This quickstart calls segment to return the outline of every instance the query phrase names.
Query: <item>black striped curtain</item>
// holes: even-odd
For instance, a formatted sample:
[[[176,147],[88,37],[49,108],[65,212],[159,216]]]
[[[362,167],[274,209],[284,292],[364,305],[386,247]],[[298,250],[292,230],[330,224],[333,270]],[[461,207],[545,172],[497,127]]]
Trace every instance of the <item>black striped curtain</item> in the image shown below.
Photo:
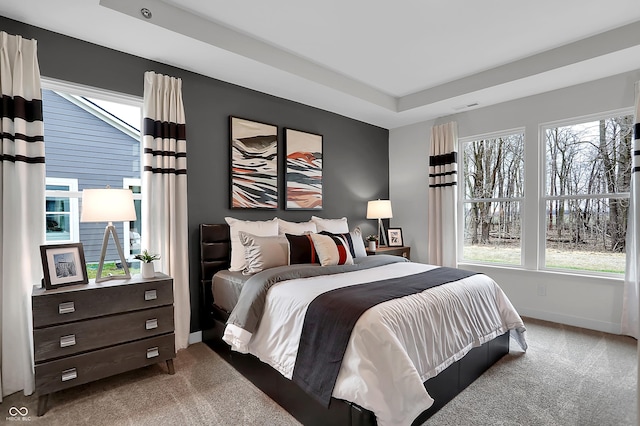
[[[428,230],[429,251],[428,258],[430,264],[452,267],[457,266],[457,175],[457,125],[454,121],[444,124],[432,127],[430,148],[429,167]]]
[[[174,281],[174,315],[176,342],[176,350],[187,347],[190,327],[190,305],[188,255],[187,178],[185,120],[180,79],[146,71],[144,78],[142,188],[143,195],[142,206],[142,248],[160,255],[160,271],[172,277]]]
[[[626,261],[625,282],[623,304],[622,333],[636,338],[640,338],[640,253],[638,249],[640,244],[640,81],[635,84],[635,102],[634,139],[632,149],[632,165],[629,210],[626,245]]]
[[[31,307],[31,294],[34,285],[39,285],[43,274],[40,258],[39,246],[44,243],[45,217],[45,169],[41,90],[36,41],[0,32],[0,89],[2,94],[0,132],[2,139],[0,151],[0,233],[2,244],[0,248],[0,312],[1,323],[0,398],[21,390],[27,395],[34,392],[33,371]]]

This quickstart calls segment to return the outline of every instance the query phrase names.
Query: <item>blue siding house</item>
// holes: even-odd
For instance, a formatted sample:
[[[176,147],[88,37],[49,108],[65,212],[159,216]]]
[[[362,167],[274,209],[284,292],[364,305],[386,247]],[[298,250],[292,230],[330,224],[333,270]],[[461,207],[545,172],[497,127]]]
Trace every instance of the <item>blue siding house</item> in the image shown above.
[[[140,144],[139,131],[87,99],[43,89],[43,105],[47,190],[47,243],[82,242],[87,263],[98,262],[106,223],[79,223],[82,204],[80,193],[86,188],[104,188],[108,185],[113,188],[133,187],[139,193],[140,177]],[[114,223],[126,256],[139,250],[139,221],[127,223],[127,230],[122,223]],[[119,259],[111,239],[106,260]],[[137,214],[140,219],[140,201],[136,201]]]

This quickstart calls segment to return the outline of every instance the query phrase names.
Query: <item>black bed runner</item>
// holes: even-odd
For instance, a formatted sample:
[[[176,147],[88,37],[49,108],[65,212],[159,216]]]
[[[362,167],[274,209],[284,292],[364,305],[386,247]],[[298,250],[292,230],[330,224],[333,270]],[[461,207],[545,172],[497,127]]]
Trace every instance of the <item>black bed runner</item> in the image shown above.
[[[368,309],[380,303],[424,291],[429,288],[452,282],[477,274],[476,272],[444,267],[440,267],[422,273],[374,282],[354,285],[329,291],[318,296],[310,304],[306,312],[292,379],[300,387],[326,407],[328,406],[348,343],[353,328],[360,316]]]

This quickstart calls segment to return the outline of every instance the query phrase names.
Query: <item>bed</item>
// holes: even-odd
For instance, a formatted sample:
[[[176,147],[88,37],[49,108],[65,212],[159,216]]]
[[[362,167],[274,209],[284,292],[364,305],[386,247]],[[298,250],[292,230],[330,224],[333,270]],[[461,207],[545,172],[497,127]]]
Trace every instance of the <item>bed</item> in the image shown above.
[[[228,270],[231,259],[230,230],[228,224],[201,224],[200,229],[201,261],[201,287],[203,339],[239,371],[305,425],[326,424],[351,425],[421,424],[509,351],[509,333],[513,334],[525,350],[524,324],[495,282],[482,274],[466,274],[452,278],[449,274],[458,272],[410,262],[393,256],[375,256],[357,259],[343,271],[337,266],[302,265],[278,266],[249,276]],[[422,282],[425,276],[442,275],[440,284],[428,290],[392,296],[382,302],[375,302],[354,320],[353,330],[341,331],[343,320],[320,327],[331,331],[324,334],[348,335],[341,362],[323,359],[324,343],[314,347],[305,316],[330,310],[340,301],[354,298],[351,293],[364,286],[376,286],[386,293],[389,288],[399,291],[395,280],[407,281],[407,277]],[[455,313],[439,316],[433,313],[443,307],[426,307],[425,301],[476,292],[481,296],[470,305],[483,305],[477,300],[497,298],[495,311],[487,317],[464,318]],[[241,313],[257,311],[252,305],[242,307],[247,298],[242,291],[247,280],[257,291],[260,308],[254,318],[248,318]],[[414,316],[413,308],[420,312],[414,325],[403,324],[404,318]],[[336,370],[334,379],[325,379],[324,371]],[[329,304],[315,306],[321,295]],[[457,342],[470,333],[475,335],[469,341]],[[437,324],[432,331],[422,332],[428,328],[427,322]],[[306,369],[311,378],[299,379]],[[418,337],[413,336],[416,328],[422,331]],[[367,294],[375,294],[371,287],[367,287]],[[460,326],[465,333],[454,331]]]

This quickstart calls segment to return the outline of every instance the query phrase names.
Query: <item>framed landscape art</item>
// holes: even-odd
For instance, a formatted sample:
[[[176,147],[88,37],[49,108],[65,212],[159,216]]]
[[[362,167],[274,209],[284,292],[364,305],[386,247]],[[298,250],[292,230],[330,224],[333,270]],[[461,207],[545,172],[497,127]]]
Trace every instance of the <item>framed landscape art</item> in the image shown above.
[[[286,155],[286,210],[321,210],[323,199],[323,185],[322,181],[323,175],[323,136],[315,134],[286,128],[285,133]]]
[[[231,208],[278,209],[278,157],[277,126],[230,116],[231,174]]]

